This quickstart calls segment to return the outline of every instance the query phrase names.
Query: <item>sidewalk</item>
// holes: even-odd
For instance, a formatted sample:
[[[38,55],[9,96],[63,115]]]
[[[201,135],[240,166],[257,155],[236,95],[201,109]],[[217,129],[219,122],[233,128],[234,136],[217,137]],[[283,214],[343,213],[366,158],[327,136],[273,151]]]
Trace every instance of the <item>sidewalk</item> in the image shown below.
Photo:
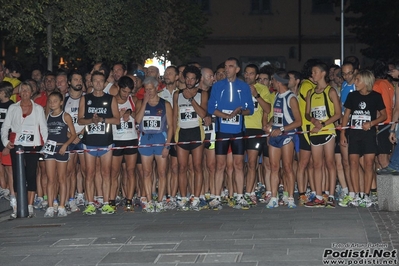
[[[36,211],[36,217],[8,220],[9,211],[1,214],[0,231],[0,265],[164,265],[189,265],[196,264],[205,266],[216,265],[301,265],[323,265],[322,258],[324,250],[332,247],[332,243],[382,243],[387,245],[386,250],[399,249],[399,212],[380,212],[374,207],[369,209],[359,208],[311,209],[300,207],[296,209],[279,208],[271,210],[265,209],[264,203],[248,210],[236,210],[227,207],[219,211],[204,210],[199,212],[184,212],[170,211],[163,213],[142,213],[136,208],[136,213],[126,213],[120,210],[115,215],[104,215],[84,216],[80,213],[75,213],[63,218],[43,218],[44,211]]]
[[[6,211],[11,210],[10,204],[11,203],[3,198],[0,199],[0,215],[1,217],[1,213],[5,212]]]
[[[219,211],[204,210],[199,212],[184,212],[170,211],[162,213],[142,213],[136,208],[136,213],[124,213],[121,209],[115,215],[104,215],[84,216],[80,213],[74,213],[64,218],[43,218],[44,211],[36,211],[36,217],[8,220],[9,212],[2,213],[0,220],[0,265],[175,265],[243,265],[247,266],[276,265],[323,265],[322,258],[324,250],[332,247],[332,243],[382,243],[387,245],[386,250],[399,249],[399,213],[380,212],[374,207],[369,209],[359,208],[311,209],[300,207],[293,209],[282,207],[271,210],[265,209],[264,203],[248,210],[237,210],[226,207]]]

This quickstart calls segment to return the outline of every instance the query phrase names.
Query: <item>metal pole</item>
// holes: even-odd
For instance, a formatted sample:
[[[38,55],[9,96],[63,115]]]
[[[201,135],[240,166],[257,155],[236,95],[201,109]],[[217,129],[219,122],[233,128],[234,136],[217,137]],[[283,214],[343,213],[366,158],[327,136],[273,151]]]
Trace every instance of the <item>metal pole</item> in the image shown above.
[[[344,56],[344,0],[341,0],[341,65],[343,64]]]
[[[24,153],[23,146],[17,144],[14,148],[16,149],[16,168],[15,166],[16,171],[15,176],[16,174],[17,188],[17,217],[21,218],[28,217],[29,213],[28,212],[28,204],[27,193],[26,180],[24,162]]]

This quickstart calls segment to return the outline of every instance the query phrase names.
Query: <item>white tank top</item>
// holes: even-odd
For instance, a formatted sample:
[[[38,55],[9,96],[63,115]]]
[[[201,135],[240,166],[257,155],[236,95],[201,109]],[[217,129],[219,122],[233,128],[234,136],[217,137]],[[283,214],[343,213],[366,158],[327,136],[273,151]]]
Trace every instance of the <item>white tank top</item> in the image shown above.
[[[135,119],[131,116],[129,116],[129,121],[125,121],[123,117],[124,116],[120,117],[120,125],[112,125],[113,133],[113,140],[117,141],[124,140],[130,140],[137,139],[138,137],[135,125]],[[123,110],[127,110],[129,109],[133,111],[135,111],[135,106],[132,98],[129,96],[127,101],[125,103],[119,104],[118,102],[118,109],[119,111]]]
[[[69,114],[72,118],[75,130],[77,134],[83,130],[84,126],[78,124],[78,113],[80,98],[75,99],[69,96],[66,101],[64,107],[64,111]]]
[[[202,125],[202,120],[198,114],[197,114],[192,105],[193,104],[188,101],[188,99],[184,98],[183,93],[179,93],[178,98],[178,119],[179,127],[185,129],[198,127],[198,126]],[[196,102],[200,105],[201,103],[201,93],[197,93],[194,98]]]
[[[106,87],[104,88],[103,92],[107,94],[109,94],[110,88],[112,87],[113,83],[109,82],[111,83],[108,83]]]

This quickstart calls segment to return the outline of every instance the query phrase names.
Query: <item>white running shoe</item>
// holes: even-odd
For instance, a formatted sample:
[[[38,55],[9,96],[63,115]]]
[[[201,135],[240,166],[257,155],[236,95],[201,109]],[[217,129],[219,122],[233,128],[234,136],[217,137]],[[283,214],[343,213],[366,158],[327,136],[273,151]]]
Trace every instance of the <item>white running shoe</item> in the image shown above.
[[[48,218],[53,217],[54,217],[54,208],[52,207],[48,207],[44,215],[44,217]]]
[[[65,217],[67,216],[67,212],[65,208],[66,207],[58,207],[58,217]]]

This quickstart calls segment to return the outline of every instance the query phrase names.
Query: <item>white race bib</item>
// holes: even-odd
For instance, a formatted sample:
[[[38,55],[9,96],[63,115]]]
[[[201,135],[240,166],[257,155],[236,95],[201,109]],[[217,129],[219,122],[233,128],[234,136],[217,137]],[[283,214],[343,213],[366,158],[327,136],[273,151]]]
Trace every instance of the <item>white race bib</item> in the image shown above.
[[[34,141],[34,131],[32,130],[25,129],[24,131],[23,129],[21,133],[19,133],[17,140],[18,143],[32,145]]]
[[[45,154],[54,155],[55,153],[56,148],[57,144],[57,142],[51,140],[47,140],[46,144],[43,146],[42,151]]]
[[[184,106],[179,108],[180,114],[180,118],[181,122],[187,122],[196,121],[197,119],[197,114],[194,109],[193,106]]]
[[[161,130],[161,116],[144,116],[143,119],[143,129],[146,130],[157,130],[157,131]]]
[[[319,106],[311,108],[311,113],[312,117],[318,120],[324,121],[328,119],[327,115],[326,106]]]
[[[240,123],[240,115],[237,115],[229,119],[223,118],[222,117],[221,122],[222,124],[235,125],[239,125]],[[222,110],[223,113],[231,114],[234,111],[230,110]]]
[[[105,123],[101,123],[95,124],[93,123],[88,125],[88,135],[101,134],[105,134]]]
[[[371,116],[367,115],[352,115],[351,120],[351,125],[353,129],[363,129],[362,126],[364,124],[371,121]]]
[[[274,112],[273,121],[273,126],[280,127],[284,126],[283,123],[283,113]]]

